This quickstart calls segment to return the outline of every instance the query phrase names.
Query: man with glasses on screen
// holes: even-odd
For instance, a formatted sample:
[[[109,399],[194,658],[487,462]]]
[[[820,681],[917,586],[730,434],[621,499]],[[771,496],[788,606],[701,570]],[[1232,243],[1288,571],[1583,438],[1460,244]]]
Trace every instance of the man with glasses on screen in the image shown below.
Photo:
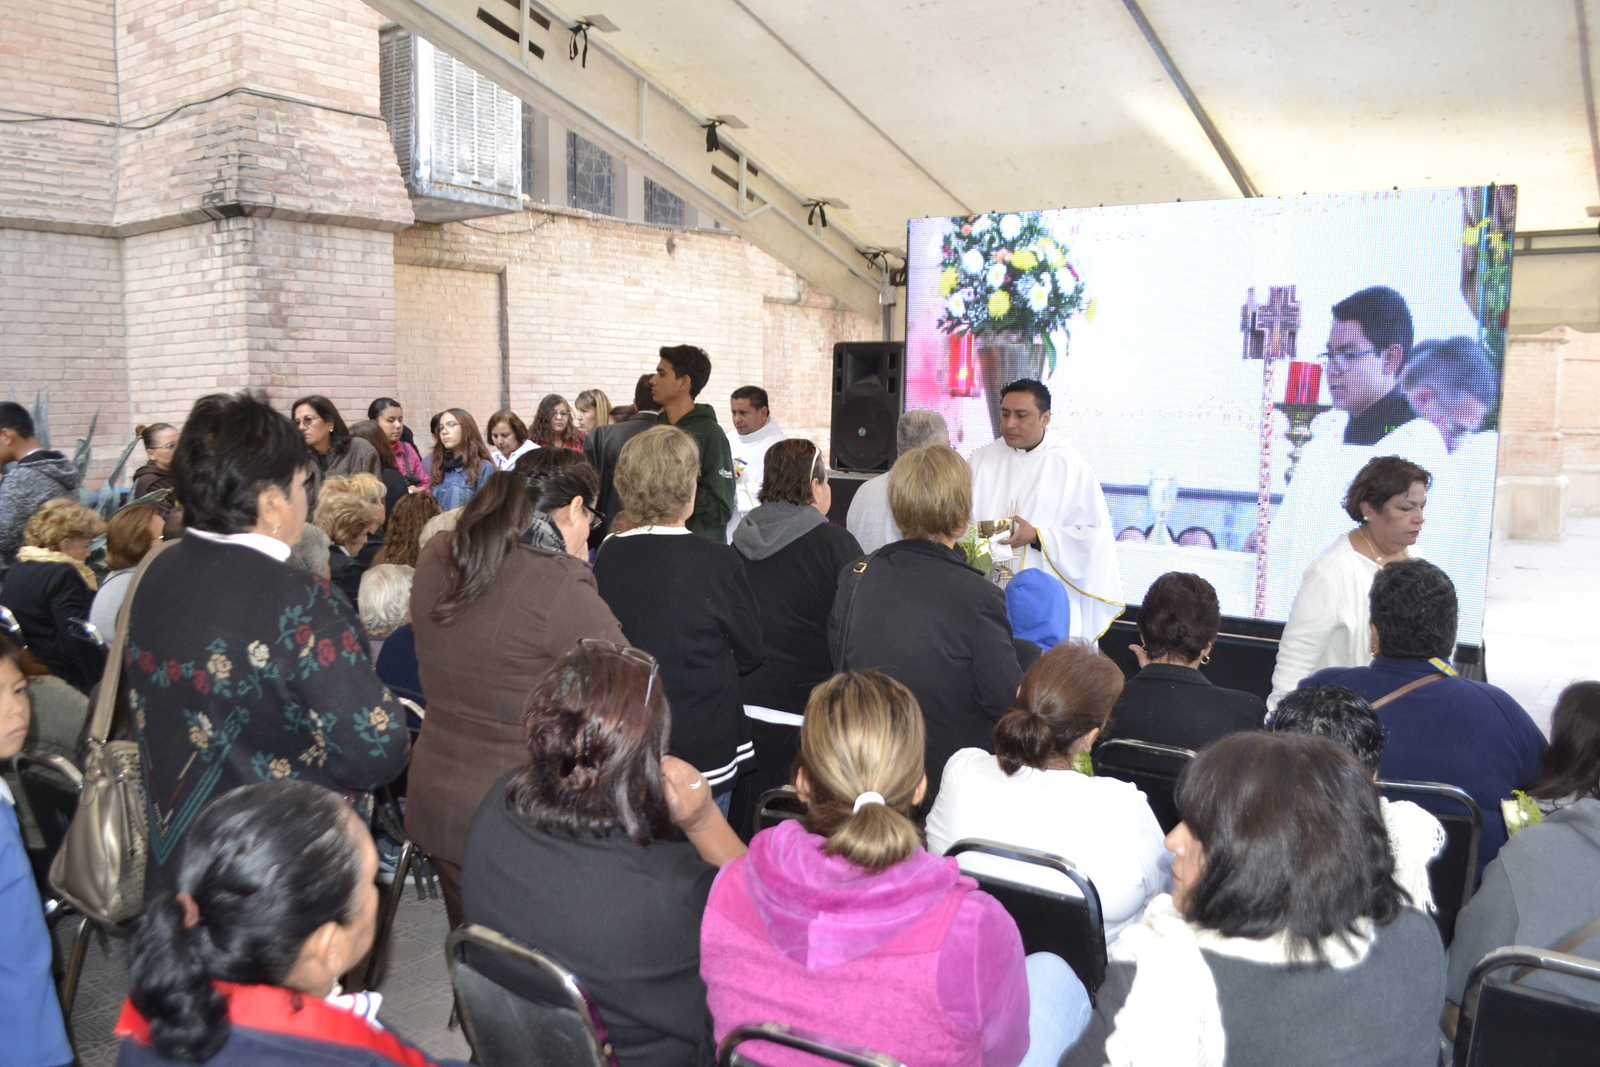
[[[1418,417],[1402,383],[1412,351],[1415,325],[1405,298],[1391,287],[1373,285],[1334,303],[1325,359],[1330,396],[1334,409],[1313,422],[1313,436],[1272,520],[1268,542],[1267,618],[1287,619],[1305,569],[1351,528],[1341,503],[1352,479],[1367,461],[1377,455],[1402,455],[1437,476],[1450,455],[1442,434],[1432,422]],[[1421,554],[1430,554],[1443,531],[1430,530]]]

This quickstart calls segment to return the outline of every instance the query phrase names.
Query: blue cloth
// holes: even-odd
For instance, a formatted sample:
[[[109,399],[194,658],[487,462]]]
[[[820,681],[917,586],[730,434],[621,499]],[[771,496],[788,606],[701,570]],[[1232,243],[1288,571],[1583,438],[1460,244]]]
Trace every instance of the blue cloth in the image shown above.
[[[1460,787],[1478,803],[1484,819],[1477,867],[1478,876],[1499,851],[1507,838],[1499,802],[1538,776],[1544,737],[1535,723],[1513,698],[1494,685],[1449,676],[1397,699],[1376,711],[1388,735],[1379,773],[1384,779],[1441,782]],[[1368,667],[1323,669],[1301,683],[1301,688],[1321,683],[1347,686],[1372,702],[1438,669],[1430,661],[1377,656]],[[1427,809],[1440,813],[1460,813],[1460,806],[1426,797],[1408,797]]]
[[[443,511],[449,511],[465,506],[483,484],[487,477],[496,472],[493,463],[484,459],[475,485],[467,484],[465,468],[459,468],[445,472],[439,483],[431,487],[430,491]]]
[[[407,622],[395,630],[385,639],[374,667],[378,677],[395,696],[414,701],[425,709],[426,703],[421,684],[415,646],[415,637],[412,624]],[[420,727],[419,723],[408,723],[413,727]],[[408,718],[413,714],[408,710]]]
[[[1077,1040],[1087,1026],[1093,1010],[1085,986],[1065,961],[1053,953],[1039,952],[1027,956],[1025,961],[1030,1005],[1029,1022],[1030,1043],[1028,1051],[1018,1067],[1055,1067],[1065,1050]]]
[[[52,949],[35,880],[13,806],[0,796],[0,1037],[5,1043],[0,1059],[9,1067],[58,1067],[73,1062],[74,1056],[66,1036],[52,972]]]
[[[1005,592],[1008,617],[1015,637],[1031,641],[1045,651],[1070,636],[1071,609],[1065,586],[1057,579],[1039,569],[1030,569],[1018,574],[1008,582]]]

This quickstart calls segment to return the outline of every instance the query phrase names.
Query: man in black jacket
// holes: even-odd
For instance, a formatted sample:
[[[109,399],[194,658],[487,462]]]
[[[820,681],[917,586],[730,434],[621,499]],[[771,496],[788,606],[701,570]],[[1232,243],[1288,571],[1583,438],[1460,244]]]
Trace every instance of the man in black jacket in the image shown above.
[[[32,417],[19,403],[0,401],[0,466],[14,461],[16,465],[0,484],[0,575],[10,566],[23,542],[23,533],[28,521],[45,501],[58,497],[75,498],[79,481],[76,468],[62,453],[45,449],[37,437]]]
[[[596,427],[583,440],[582,451],[596,471],[599,479],[598,508],[603,521],[590,532],[589,547],[595,550],[610,531],[612,521],[624,508],[614,485],[615,471],[622,447],[626,442],[657,423],[658,404],[653,399],[651,385],[652,375],[644,374],[637,381],[634,396],[635,413],[621,423]]]

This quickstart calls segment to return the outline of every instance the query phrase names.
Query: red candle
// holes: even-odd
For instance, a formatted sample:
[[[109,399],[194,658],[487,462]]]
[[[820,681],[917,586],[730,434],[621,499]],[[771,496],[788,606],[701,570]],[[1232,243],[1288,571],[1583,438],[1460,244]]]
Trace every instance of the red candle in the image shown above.
[[[949,395],[953,397],[968,397],[972,395],[975,384],[976,371],[973,339],[972,335],[951,335],[949,347],[949,366],[948,383]]]
[[[1288,381],[1285,397],[1285,403],[1295,403],[1316,404],[1320,393],[1321,369],[1319,364],[1311,362],[1290,361]]]

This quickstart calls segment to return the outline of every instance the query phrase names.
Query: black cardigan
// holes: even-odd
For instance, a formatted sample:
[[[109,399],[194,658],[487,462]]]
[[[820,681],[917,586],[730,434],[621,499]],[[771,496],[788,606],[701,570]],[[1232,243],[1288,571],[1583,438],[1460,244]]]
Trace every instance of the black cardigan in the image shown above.
[[[798,714],[803,713],[813,688],[834,673],[827,630],[841,570],[863,553],[855,537],[842,527],[824,522],[767,558],[756,560],[744,558],[744,569],[759,608],[765,651],[763,665],[740,680],[739,694],[743,703]]]
[[[16,616],[30,650],[51,672],[86,694],[99,680],[104,670],[106,655],[87,641],[74,637],[68,623],[71,618],[88,619],[93,596],[75,567],[65,562],[28,561],[15,563],[6,574],[0,593],[0,602]],[[114,635],[108,633],[103,635],[108,643]]]
[[[658,662],[661,682],[672,708],[671,753],[706,773],[716,795],[732,789],[740,762],[751,756],[739,694],[739,677],[762,664],[763,646],[760,615],[739,554],[730,547],[692,534],[644,534],[609,537],[601,546],[593,569],[599,590],[631,644],[652,654]]]
[[[1132,739],[1196,750],[1230,732],[1262,729],[1266,710],[1264,701],[1255,694],[1216,686],[1199,670],[1182,666],[1152,663],[1127,680],[1108,729],[1102,732],[1100,741],[1116,738]]]
[[[849,630],[841,645],[839,637],[854,564],[842,570],[828,628],[835,670],[879,669],[905,684],[917,698],[926,724],[927,805],[935,798],[946,761],[959,749],[972,746],[993,752],[993,727],[1014,699],[1022,675],[1002,591],[967,564],[958,550],[928,541],[903,539],[878,549],[861,575]]]

